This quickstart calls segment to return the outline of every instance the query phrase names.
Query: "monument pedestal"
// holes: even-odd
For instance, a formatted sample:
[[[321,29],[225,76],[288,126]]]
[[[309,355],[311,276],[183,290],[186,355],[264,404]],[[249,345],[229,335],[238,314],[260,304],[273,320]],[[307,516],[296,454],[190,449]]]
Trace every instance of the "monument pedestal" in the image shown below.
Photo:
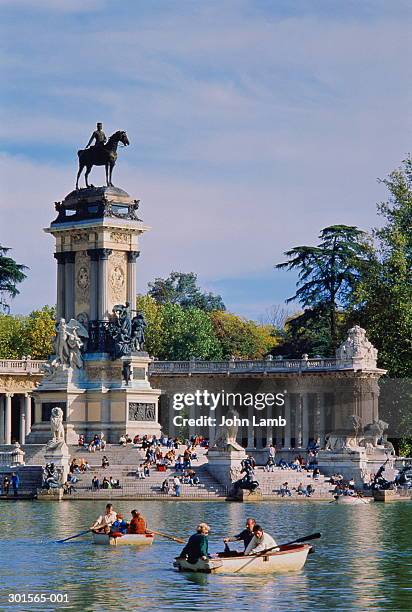
[[[240,478],[241,463],[247,456],[245,451],[242,447],[236,448],[235,446],[228,444],[226,448],[210,448],[208,452],[208,460],[207,469],[218,482],[227,487],[231,487],[232,483]]]
[[[121,435],[127,433],[132,439],[136,434],[159,435],[161,430],[158,420],[158,402],[160,390],[151,388],[148,378],[148,367],[151,360],[147,353],[141,352],[113,361],[107,353],[84,354],[84,368],[70,368],[45,377],[34,394],[36,405],[36,421],[28,438],[28,443],[43,443],[48,440],[50,411],[53,406],[61,407],[65,415],[65,428],[67,444],[77,444],[79,435],[84,435],[86,440],[90,440],[94,435],[103,433],[107,442],[117,443]]]
[[[51,464],[52,462],[60,475],[60,479],[62,484],[66,482],[69,471],[69,467],[70,455],[69,450],[66,443],[64,443],[55,448],[47,447],[44,455],[46,465],[47,464]]]
[[[259,502],[263,500],[263,494],[258,490],[252,492],[244,489],[239,489],[236,494],[232,497],[230,497],[231,500],[241,502]]]
[[[374,475],[382,465],[387,461],[388,457],[387,451],[382,447],[367,448],[358,446],[352,449],[344,449],[319,451],[318,456],[318,466],[321,473],[328,476],[337,473],[341,474],[347,480],[354,478],[356,487],[362,487],[369,474]],[[397,471],[391,465],[387,465],[383,476],[389,480],[393,480]]]

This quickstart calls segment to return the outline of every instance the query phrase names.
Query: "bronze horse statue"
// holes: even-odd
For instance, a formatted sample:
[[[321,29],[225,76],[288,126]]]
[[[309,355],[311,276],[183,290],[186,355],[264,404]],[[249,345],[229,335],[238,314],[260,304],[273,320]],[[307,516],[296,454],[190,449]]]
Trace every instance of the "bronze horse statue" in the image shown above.
[[[86,187],[89,187],[88,178],[92,166],[105,166],[106,178],[106,182],[107,186],[113,186],[112,181],[112,171],[117,159],[117,149],[119,142],[126,146],[130,144],[127,135],[125,131],[117,131],[109,138],[107,143],[103,145],[98,145],[78,151],[79,165],[79,169],[77,174],[76,189],[79,189],[78,184],[80,176],[84,168],[86,167],[85,179]]]

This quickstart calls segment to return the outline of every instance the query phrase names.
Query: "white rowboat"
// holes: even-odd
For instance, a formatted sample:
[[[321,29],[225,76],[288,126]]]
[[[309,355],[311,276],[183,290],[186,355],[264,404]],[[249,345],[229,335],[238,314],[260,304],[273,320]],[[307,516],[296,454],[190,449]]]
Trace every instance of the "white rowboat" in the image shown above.
[[[150,533],[148,534],[126,534],[121,536],[115,537],[110,536],[109,534],[92,532],[93,543],[99,545],[103,545],[122,546],[126,545],[141,546],[145,546],[152,545],[154,539],[154,535]]]
[[[366,498],[356,496],[344,495],[340,495],[336,497],[335,498],[336,503],[350,505],[363,505],[368,504],[374,501],[374,499],[370,497]]]
[[[180,558],[176,558],[174,565],[179,571],[210,573],[241,574],[260,574],[279,573],[295,571],[302,569],[306,561],[308,554],[312,547],[307,544],[293,544],[291,545],[280,546],[278,550],[269,552],[265,555],[253,556],[246,556],[241,553],[225,556],[225,553],[219,553],[218,557],[204,560],[199,559],[196,563],[192,564],[186,559]]]

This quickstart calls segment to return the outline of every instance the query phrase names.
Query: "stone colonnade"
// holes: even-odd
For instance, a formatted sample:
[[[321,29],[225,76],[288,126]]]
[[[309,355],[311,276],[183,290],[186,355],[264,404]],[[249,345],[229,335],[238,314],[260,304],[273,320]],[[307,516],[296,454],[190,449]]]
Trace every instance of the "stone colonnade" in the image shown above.
[[[17,441],[21,444],[25,444],[26,436],[30,433],[32,424],[32,399],[30,393],[19,393],[8,392],[4,393],[0,393],[0,444],[10,445],[13,441]],[[13,425],[17,421],[18,425],[18,436]],[[16,418],[15,411],[17,411],[17,419]]]
[[[274,393],[284,393],[284,406],[267,406],[262,410],[258,410],[252,406],[233,406],[239,414],[240,419],[248,418],[248,425],[239,425],[238,442],[248,449],[264,448],[273,443],[280,449],[306,449],[309,442],[318,440],[323,448],[326,435],[332,432],[348,429],[348,417],[355,414],[361,418],[363,425],[371,422],[378,417],[378,404],[379,394],[378,375],[352,372],[341,373],[290,375],[260,378],[246,377],[205,377],[194,375],[185,378],[177,376],[154,376],[153,383],[162,389],[161,404],[161,422],[163,429],[171,435],[179,435],[179,429],[173,425],[173,417],[180,413],[174,411],[172,405],[172,397],[174,393],[193,393],[197,390],[207,389],[211,392],[239,393],[244,396],[248,391],[255,394]],[[212,444],[219,430],[222,416],[226,414],[231,406],[220,404],[213,413],[204,407],[192,406],[186,410],[186,416],[193,419],[202,416],[212,416],[216,418],[217,426],[200,427],[191,424],[186,431],[189,436],[200,434],[208,437]],[[258,422],[262,419],[272,419],[281,416],[286,422],[285,426],[257,426],[253,424],[253,417]]]

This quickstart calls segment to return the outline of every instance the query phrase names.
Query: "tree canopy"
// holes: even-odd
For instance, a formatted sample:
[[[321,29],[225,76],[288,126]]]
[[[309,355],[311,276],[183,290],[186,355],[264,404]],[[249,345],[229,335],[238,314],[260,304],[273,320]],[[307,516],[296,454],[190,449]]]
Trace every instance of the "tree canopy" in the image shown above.
[[[197,275],[193,273],[172,272],[167,279],[156,278],[153,283],[149,283],[149,289],[148,294],[159,304],[176,304],[184,308],[196,308],[208,312],[219,310],[226,310],[221,296],[202,291],[197,284]]]
[[[341,225],[335,225],[324,228],[320,233],[320,243],[316,246],[297,246],[284,253],[289,260],[275,265],[276,269],[298,270],[297,292],[286,302],[298,301],[304,308],[310,310],[306,315],[306,323],[311,313],[316,317],[326,317],[328,321],[329,337],[329,350],[332,351],[336,348],[338,340],[337,319],[338,309],[348,305],[352,294],[360,279],[362,271],[367,263],[371,248],[366,238],[366,233],[353,226]]]
[[[4,312],[9,312],[10,309],[8,300],[17,296],[19,292],[17,285],[23,281],[26,277],[24,271],[28,269],[26,265],[15,263],[17,262],[6,254],[12,249],[0,245],[0,309]]]
[[[46,359],[53,351],[53,346],[52,344],[55,332],[55,326],[54,309],[48,306],[44,306],[41,310],[35,310],[27,316],[14,316],[6,314],[0,314],[0,359],[18,359],[29,355],[34,359]]]

